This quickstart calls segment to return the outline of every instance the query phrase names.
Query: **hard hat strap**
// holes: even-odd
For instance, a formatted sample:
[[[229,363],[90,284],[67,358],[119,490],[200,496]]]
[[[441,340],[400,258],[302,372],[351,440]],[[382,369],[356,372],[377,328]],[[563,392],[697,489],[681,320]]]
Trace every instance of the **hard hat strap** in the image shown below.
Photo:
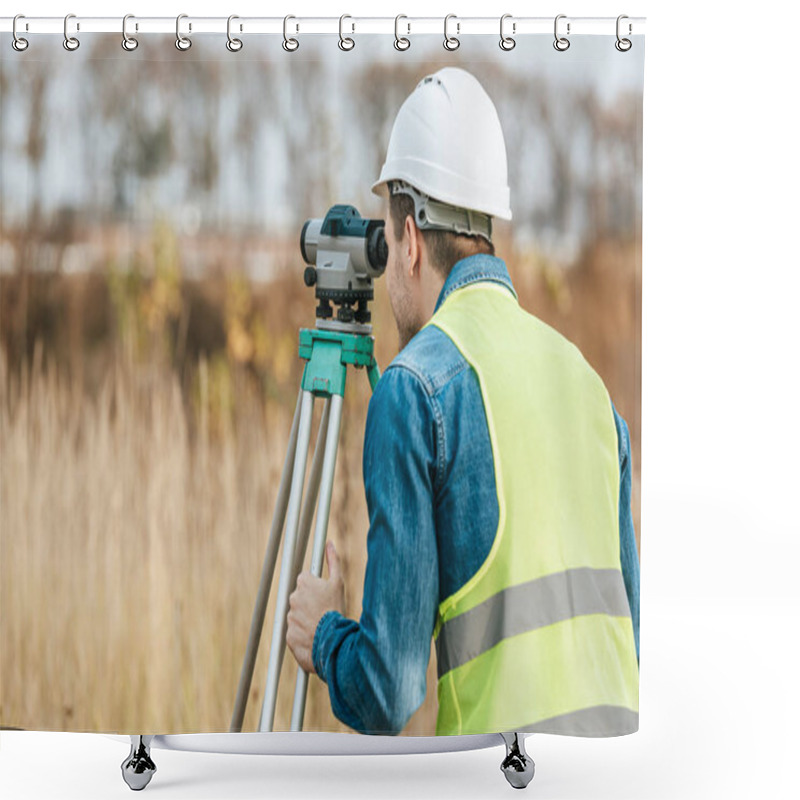
[[[390,195],[405,194],[413,199],[415,210],[415,221],[419,230],[445,230],[460,234],[472,236],[481,236],[491,243],[492,227],[492,217],[484,213],[443,203],[420,192],[408,183],[400,180],[387,181]]]

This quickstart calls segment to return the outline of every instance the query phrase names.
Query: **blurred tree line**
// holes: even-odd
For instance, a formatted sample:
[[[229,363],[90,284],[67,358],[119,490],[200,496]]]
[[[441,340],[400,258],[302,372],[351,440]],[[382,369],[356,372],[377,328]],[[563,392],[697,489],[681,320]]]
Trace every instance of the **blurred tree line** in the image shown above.
[[[122,53],[117,35],[87,38],[78,54],[61,52],[59,36],[39,44],[48,57],[37,56],[36,49],[0,59],[0,336],[12,364],[32,353],[36,336],[71,354],[106,340],[115,328],[132,353],[166,349],[163,345],[144,346],[166,330],[170,342],[166,356],[181,363],[221,349],[232,359],[266,368],[272,341],[281,336],[277,320],[263,320],[264,302],[249,300],[248,263],[256,242],[267,251],[269,263],[298,265],[297,238],[305,218],[322,215],[333,202],[353,202],[365,215],[380,213],[380,205],[368,188],[379,172],[396,111],[421,77],[443,67],[441,48],[415,47],[415,57],[385,57],[367,45],[345,56],[327,45],[316,50],[306,42],[297,55],[251,42],[239,55],[197,47],[178,53],[170,36],[155,37],[134,53]],[[473,71],[495,101],[505,132],[514,219],[507,231],[509,256],[530,265],[533,253],[560,267],[587,262],[586,251],[609,239],[637,246],[641,219],[641,89],[599,95],[589,75],[591,60],[577,73],[524,70],[499,56],[478,58],[462,49],[446,59]],[[80,291],[60,286],[59,274],[86,272]],[[199,255],[221,254],[201,260],[212,269],[198,275]],[[170,240],[175,251],[167,257],[158,249]],[[89,240],[101,244],[93,250],[74,246]],[[546,286],[559,288],[550,269]]]
[[[168,41],[148,43],[159,57],[150,59],[143,50],[120,54],[118,37],[109,35],[86,40],[80,54],[39,61],[29,52],[0,60],[0,175],[5,227],[21,222],[34,231],[40,226],[46,201],[50,228],[67,227],[77,219],[97,223],[153,214],[153,208],[178,209],[189,203],[200,211],[196,226],[256,226],[271,233],[293,232],[307,217],[321,214],[332,202],[344,200],[375,205],[367,189],[379,172],[395,113],[421,77],[442,67],[440,56],[412,59],[344,58],[338,51],[325,57],[284,58],[258,46],[245,48],[246,56],[225,54],[211,59],[198,47],[181,54]],[[506,135],[515,227],[582,239],[631,235],[641,214],[641,91],[623,91],[603,102],[590,79],[554,80],[551,73],[506,68],[501,58],[474,60],[458,52],[447,59],[474,72],[495,101]]]

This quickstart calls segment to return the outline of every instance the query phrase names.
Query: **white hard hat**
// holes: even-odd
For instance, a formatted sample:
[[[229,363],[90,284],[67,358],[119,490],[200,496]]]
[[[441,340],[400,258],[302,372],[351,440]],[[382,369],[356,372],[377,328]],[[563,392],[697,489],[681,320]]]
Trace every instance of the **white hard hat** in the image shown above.
[[[385,161],[379,178],[372,187],[373,193],[382,194],[382,185],[391,180],[403,180],[430,197],[453,206],[478,211],[504,219],[511,219],[505,143],[499,119],[494,104],[476,78],[461,68],[447,67],[422,79],[400,108],[391,133]]]

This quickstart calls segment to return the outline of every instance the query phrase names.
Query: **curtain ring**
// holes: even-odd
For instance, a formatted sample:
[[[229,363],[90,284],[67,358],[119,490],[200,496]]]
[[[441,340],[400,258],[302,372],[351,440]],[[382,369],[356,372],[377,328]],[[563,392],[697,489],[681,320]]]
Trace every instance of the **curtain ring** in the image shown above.
[[[180,32],[180,22],[182,18],[188,18],[188,14],[179,14],[176,20],[176,38],[175,47],[181,51],[186,51],[191,47],[192,43],[190,38],[182,36]]]
[[[231,21],[234,19],[239,19],[238,15],[229,15],[227,23],[227,37],[226,48],[231,52],[237,52],[241,50],[243,46],[243,42],[239,39],[231,36]]]
[[[338,45],[341,50],[345,51],[349,51],[353,49],[355,44],[354,40],[352,38],[343,36],[343,23],[345,19],[353,19],[349,14],[343,14],[339,20],[339,40]],[[354,23],[351,23],[353,33],[355,29]]]
[[[17,20],[26,16],[19,14],[14,17],[12,25],[12,31],[13,35],[12,46],[17,52],[23,52],[28,48],[29,44],[28,40],[17,35]]]
[[[399,36],[399,19],[407,19],[407,15],[398,15],[395,19],[395,38],[394,47],[399,51],[406,51],[411,45],[410,39]],[[408,33],[410,33],[410,24],[407,22]]]
[[[64,40],[63,45],[66,50],[73,51],[79,47],[80,43],[78,39],[74,37],[70,37],[68,34],[68,20],[77,16],[74,14],[66,14],[64,22]]]
[[[558,23],[560,19],[566,19],[568,15],[560,14],[555,17],[554,30],[555,39],[553,47],[560,52],[566,51],[570,46],[570,41],[564,37],[559,37],[558,30]],[[567,36],[570,32],[570,24],[568,21],[567,26]]]
[[[288,52],[292,52],[298,49],[299,45],[299,41],[295,38],[289,38],[287,32],[288,21],[297,18],[291,15],[287,15],[284,19],[283,32],[283,36],[284,40],[282,44],[283,49]]]
[[[122,30],[122,40],[121,45],[124,50],[131,52],[137,49],[139,43],[137,39],[128,35],[126,30],[127,20],[135,16],[131,14],[127,14],[123,17]]]
[[[445,17],[444,24],[444,40],[443,45],[445,49],[451,52],[457,50],[460,46],[460,40],[456,37],[452,37],[448,35],[448,24],[450,19],[457,19],[456,14],[449,14]],[[460,32],[460,23],[457,22],[456,27],[456,32]]]
[[[621,15],[617,18],[616,27],[616,37],[615,48],[621,52],[626,52],[631,49],[632,43],[630,39],[620,37],[620,23],[622,19],[629,19],[628,15]],[[632,33],[632,25],[629,22],[628,26],[629,30],[628,31],[629,35]]]
[[[516,42],[514,38],[510,36],[505,36],[504,31],[504,23],[506,19],[512,18],[512,14],[503,14],[500,20],[500,40],[499,45],[502,50],[507,51],[513,50],[516,45]],[[512,22],[512,33],[516,33],[516,24]]]

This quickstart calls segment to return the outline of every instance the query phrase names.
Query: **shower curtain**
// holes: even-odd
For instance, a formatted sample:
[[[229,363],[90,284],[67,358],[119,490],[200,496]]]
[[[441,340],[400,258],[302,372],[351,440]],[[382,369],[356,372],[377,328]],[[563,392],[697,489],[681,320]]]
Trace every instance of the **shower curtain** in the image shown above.
[[[119,34],[85,34],[71,53],[60,35],[37,35],[23,53],[13,50],[9,34],[0,39],[0,727],[59,731],[191,733],[229,731],[304,363],[298,352],[298,331],[315,327],[315,290],[303,281],[307,264],[299,243],[305,220],[322,219],[335,204],[353,205],[364,218],[383,219],[387,209],[369,189],[380,173],[395,115],[421,79],[447,66],[461,67],[477,78],[497,108],[505,139],[513,220],[494,220],[493,245],[506,265],[521,305],[575,344],[604,383],[630,434],[631,518],[639,540],[643,36],[622,52],[612,35],[575,37],[562,52],[547,35],[519,36],[511,50],[500,49],[497,36],[465,36],[457,50],[443,49],[441,36],[412,36],[409,49],[397,49],[390,35],[358,35],[345,53],[336,35],[300,36],[297,50],[286,50],[279,36],[246,37],[241,49],[227,49],[225,34],[205,35],[181,52],[171,34],[142,35],[135,51],[121,48]],[[364,434],[371,387],[362,370],[348,376],[328,529],[343,569],[348,618],[360,619],[369,526],[362,474]],[[274,577],[241,731],[258,731],[279,585]],[[385,281],[377,277],[370,309],[375,358],[382,371],[398,353],[398,338]],[[334,711],[328,684],[310,675],[303,730],[353,731]],[[437,728],[437,655],[432,643],[424,701],[402,727],[403,735],[431,735]],[[289,730],[297,662],[287,649],[280,675],[274,730]]]

